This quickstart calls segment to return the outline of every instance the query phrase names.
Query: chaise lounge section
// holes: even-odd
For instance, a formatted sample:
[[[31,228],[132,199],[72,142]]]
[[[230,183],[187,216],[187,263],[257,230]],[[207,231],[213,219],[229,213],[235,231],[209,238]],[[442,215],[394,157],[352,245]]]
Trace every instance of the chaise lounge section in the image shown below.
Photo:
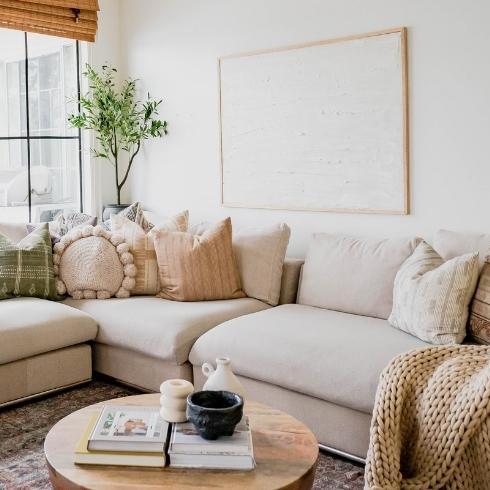
[[[365,459],[369,441],[369,429],[378,379],[382,370],[395,355],[427,345],[417,338],[391,327],[386,320],[366,317],[297,304],[288,304],[225,322],[200,337],[191,350],[190,356],[196,386],[201,387],[205,381],[201,368],[202,364],[221,356],[229,356],[233,361],[233,369],[246,389],[249,397],[287,411],[307,424],[315,434],[319,442],[329,448]]]
[[[68,387],[88,381],[92,378],[91,348],[88,342],[95,338],[97,331],[97,324],[90,316],[60,303],[34,298],[15,298],[1,301],[0,325],[0,405],[13,403],[58,389]]]

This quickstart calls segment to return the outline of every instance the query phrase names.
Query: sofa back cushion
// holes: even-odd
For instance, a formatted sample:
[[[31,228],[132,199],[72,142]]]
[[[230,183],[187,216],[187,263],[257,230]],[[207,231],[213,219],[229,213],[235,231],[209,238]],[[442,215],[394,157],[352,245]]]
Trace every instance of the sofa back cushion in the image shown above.
[[[415,238],[397,238],[383,239],[361,238],[324,233],[313,234],[306,257],[299,288],[298,304],[313,306],[355,314],[386,319],[392,311],[394,279],[402,263],[412,254],[421,239]]]
[[[280,305],[285,304],[294,304],[297,300],[299,282],[304,261],[303,259],[290,258],[286,257],[284,261],[282,273],[280,294],[279,303]]]
[[[479,255],[480,268],[482,268],[486,257],[490,252],[490,234],[466,233],[441,229],[435,233],[433,246],[437,253],[446,261],[461,255],[478,251]]]

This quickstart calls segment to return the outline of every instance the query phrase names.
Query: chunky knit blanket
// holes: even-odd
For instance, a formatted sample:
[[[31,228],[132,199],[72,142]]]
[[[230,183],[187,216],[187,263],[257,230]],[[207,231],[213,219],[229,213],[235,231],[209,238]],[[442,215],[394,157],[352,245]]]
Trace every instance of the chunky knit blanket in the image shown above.
[[[378,388],[371,427],[370,444],[366,467],[366,489],[375,490],[415,489],[453,489],[490,490],[490,346],[442,346],[419,349],[398,356],[392,360],[382,374]]]

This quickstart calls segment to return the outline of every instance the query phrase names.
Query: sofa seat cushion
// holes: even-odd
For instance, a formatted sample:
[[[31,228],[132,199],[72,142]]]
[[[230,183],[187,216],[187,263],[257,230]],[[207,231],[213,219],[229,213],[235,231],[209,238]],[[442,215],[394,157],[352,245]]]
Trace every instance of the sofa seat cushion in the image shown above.
[[[97,332],[97,326],[94,320],[88,315],[61,303],[35,298],[16,298],[0,301],[0,364],[3,364],[43,353],[70,346],[94,339]]]
[[[87,313],[95,319],[99,326],[96,339],[98,343],[125,348],[153,357],[182,364],[188,360],[189,351],[197,338],[211,328],[230,319],[269,308],[265,303],[251,298],[198,302],[180,302],[151,297],[140,296],[123,299],[112,298],[105,300],[76,300],[69,298],[63,302]]]
[[[193,365],[201,365],[220,356],[230,356],[234,373],[247,377],[266,382],[343,406],[368,413],[372,412],[378,379],[382,370],[395,355],[427,344],[415,337],[391,327],[386,320],[360,316],[302,305],[289,304],[227,322],[211,330],[197,340],[190,353],[190,360]]]

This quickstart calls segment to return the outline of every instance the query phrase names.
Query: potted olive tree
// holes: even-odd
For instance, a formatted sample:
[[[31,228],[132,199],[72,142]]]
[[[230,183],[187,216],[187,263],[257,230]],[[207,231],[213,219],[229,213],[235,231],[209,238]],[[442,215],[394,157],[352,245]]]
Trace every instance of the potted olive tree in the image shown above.
[[[129,205],[121,203],[121,191],[127,180],[135,158],[139,153],[143,141],[150,138],[161,137],[167,134],[167,122],[158,118],[158,109],[162,101],[152,99],[148,93],[147,100],[141,101],[136,98],[136,80],[128,79],[123,82],[120,89],[116,88],[115,77],[117,70],[109,66],[103,66],[100,73],[87,64],[86,70],[83,74],[88,80],[90,92],[80,98],[80,112],[69,115],[68,120],[73,127],[93,130],[95,134],[96,144],[91,150],[96,157],[109,161],[114,166],[117,197],[117,204],[106,205],[104,211],[104,220],[111,211],[116,213]]]

